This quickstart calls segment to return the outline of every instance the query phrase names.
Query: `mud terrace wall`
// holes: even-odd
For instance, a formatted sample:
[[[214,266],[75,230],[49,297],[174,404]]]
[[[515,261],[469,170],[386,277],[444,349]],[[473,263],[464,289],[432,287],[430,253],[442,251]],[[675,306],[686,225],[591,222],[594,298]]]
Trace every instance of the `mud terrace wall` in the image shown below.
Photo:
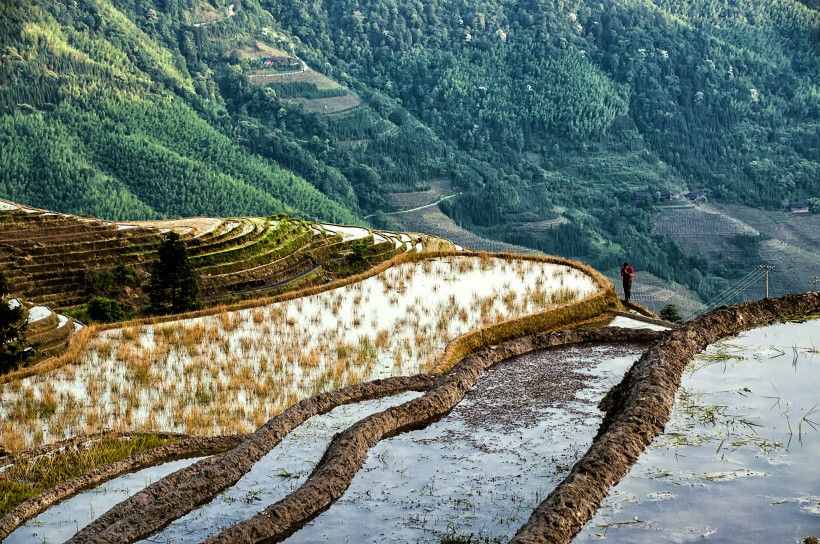
[[[270,506],[257,515],[224,531],[220,534],[206,541],[210,543],[273,542],[280,541],[320,513],[343,494],[366,458],[368,449],[383,439],[401,432],[425,426],[448,413],[475,384],[482,373],[491,366],[501,361],[530,351],[569,344],[595,342],[645,342],[658,338],[658,333],[653,331],[614,329],[585,329],[564,331],[530,337],[487,349],[465,358],[437,381],[422,397],[365,418],[334,438],[325,455],[303,486],[284,499]]]
[[[428,390],[424,396],[364,419],[336,437],[306,483],[286,498],[270,506],[260,514],[227,530],[212,540],[220,542],[242,542],[273,541],[283,538],[311,519],[343,494],[366,458],[368,449],[382,439],[406,430],[423,426],[448,413],[473,386],[483,371],[498,362],[529,351],[574,343],[597,342],[648,342],[658,338],[660,333],[645,330],[587,329],[537,335],[488,349],[466,358],[445,375],[420,375],[412,377],[392,378],[352,386],[306,399],[269,422],[232,451],[203,460],[162,479],[131,498],[122,502],[77,534],[70,542],[134,542],[149,535],[216,496],[219,492],[231,486],[291,430],[313,415],[326,412],[339,405],[411,390]]]
[[[601,429],[589,450],[575,465],[568,476],[542,503],[510,542],[516,543],[569,543],[592,516],[609,490],[627,474],[641,453],[657,435],[661,434],[670,415],[685,366],[700,351],[718,339],[780,319],[820,314],[820,292],[747,303],[730,307],[721,307],[671,332],[652,346],[632,368],[622,382],[607,395],[601,403],[606,413]]]
[[[129,458],[105,465],[67,481],[43,493],[25,501],[6,514],[0,521],[0,542],[23,523],[54,505],[84,490],[101,484],[122,474],[135,471],[172,460],[210,454],[231,449],[239,445],[245,436],[204,437],[182,436],[177,442],[142,452]],[[43,449],[38,455],[48,455],[51,451],[76,445],[80,440],[71,439]],[[90,437],[82,437],[82,441],[88,441]]]
[[[530,351],[578,343],[655,342],[600,404],[607,412],[595,442],[562,483],[543,502],[514,537],[513,542],[570,542],[598,507],[605,494],[627,473],[642,451],[665,428],[684,367],[698,351],[722,337],[790,316],[820,314],[820,293],[757,302],[716,310],[670,333],[612,328],[568,330],[531,336],[488,348],[465,357],[446,374],[393,378],[360,384],[306,399],[277,416],[228,452],[220,453],[174,473],[119,504],[76,535],[70,542],[133,542],[146,537],[209,500],[238,481],[249,468],[306,419],[341,405],[411,390],[427,392],[421,397],[365,418],[336,437],[311,475],[300,488],[255,516],[224,531],[208,542],[272,542],[281,540],[315,517],[343,494],[366,459],[368,449],[386,437],[426,425],[446,415],[475,384],[482,372],[496,363]],[[124,472],[174,457],[187,448],[201,453],[206,444],[181,443],[176,450],[160,448],[143,453],[143,461],[132,458],[91,472],[31,500],[0,520],[0,538],[5,536],[26,519],[76,491]],[[215,450],[231,446],[217,440],[209,446]]]

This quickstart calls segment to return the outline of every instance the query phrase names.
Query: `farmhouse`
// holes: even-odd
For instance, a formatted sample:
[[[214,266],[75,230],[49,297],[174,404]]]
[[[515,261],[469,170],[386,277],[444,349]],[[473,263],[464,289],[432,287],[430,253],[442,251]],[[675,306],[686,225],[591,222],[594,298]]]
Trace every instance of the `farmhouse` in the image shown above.
[[[695,202],[696,201],[706,201],[706,195],[704,191],[700,189],[695,189],[685,194],[684,196],[691,201]]]
[[[791,213],[809,213],[810,209],[807,202],[793,202],[788,205],[787,209]]]
[[[669,202],[670,202],[677,199],[677,195],[671,191],[667,189],[664,189],[660,191],[660,201]]]
[[[295,57],[287,56],[273,56],[269,57],[263,57],[259,59],[262,65],[266,67],[271,67],[279,69],[286,69],[298,63],[297,59]]]

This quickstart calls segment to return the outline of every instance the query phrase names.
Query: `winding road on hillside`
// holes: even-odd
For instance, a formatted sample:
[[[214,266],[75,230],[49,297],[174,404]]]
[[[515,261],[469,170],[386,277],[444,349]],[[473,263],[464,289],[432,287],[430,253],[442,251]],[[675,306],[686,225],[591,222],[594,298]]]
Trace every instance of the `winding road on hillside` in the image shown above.
[[[453,195],[446,196],[441,198],[435,202],[425,205],[406,210],[402,210],[393,212],[385,212],[385,215],[395,215],[409,213],[432,207],[436,206],[440,203],[444,201],[459,195],[464,194],[460,192]],[[375,214],[371,214],[364,217],[364,220],[375,216]]]

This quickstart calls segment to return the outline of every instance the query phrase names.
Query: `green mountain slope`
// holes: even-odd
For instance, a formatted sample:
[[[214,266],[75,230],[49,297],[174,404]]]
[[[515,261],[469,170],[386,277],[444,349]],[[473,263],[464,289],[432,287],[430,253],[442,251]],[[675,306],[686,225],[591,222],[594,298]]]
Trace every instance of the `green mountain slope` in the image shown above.
[[[684,283],[706,298],[719,291],[748,264],[690,254],[652,228],[663,211],[656,190],[704,189],[709,200],[778,211],[791,201],[820,198],[820,19],[815,2],[731,0],[655,0],[599,2],[590,0],[319,0],[80,0],[68,3],[13,0],[0,5],[0,196],[50,209],[122,219],[199,215],[264,215],[280,212],[349,223],[370,214],[385,227],[395,193],[441,187],[463,194],[440,205],[459,224],[482,235],[584,260],[607,272],[626,259],[668,281]],[[647,190],[654,194],[637,202],[634,193]]]
[[[530,0],[394,2],[387,0],[344,0],[331,3],[265,1],[264,5],[295,34],[356,76],[396,99],[450,145],[495,167],[445,210],[463,225],[491,236],[557,253],[582,257],[609,271],[626,258],[666,279],[683,281],[707,297],[727,285],[714,277],[732,278],[736,271],[722,263],[684,254],[666,238],[650,235],[658,208],[634,202],[634,191],[705,189],[708,199],[782,210],[788,202],[820,197],[820,15],[811,5],[787,0],[766,3],[712,0],[617,2]],[[553,217],[556,205],[570,222],[545,233],[530,231],[526,225]]]
[[[104,217],[137,219],[200,214],[233,215],[287,213],[342,222],[358,221],[349,208],[328,198],[302,178],[251,153],[219,130],[218,119],[209,118],[209,112],[194,109],[203,104],[194,94],[195,80],[187,71],[184,61],[145,33],[109,1],[103,0],[63,5],[56,3],[39,8],[28,2],[14,2],[1,6],[3,61],[0,101],[5,114],[0,119],[0,140],[3,146],[1,192],[7,198],[73,213],[88,213]]]

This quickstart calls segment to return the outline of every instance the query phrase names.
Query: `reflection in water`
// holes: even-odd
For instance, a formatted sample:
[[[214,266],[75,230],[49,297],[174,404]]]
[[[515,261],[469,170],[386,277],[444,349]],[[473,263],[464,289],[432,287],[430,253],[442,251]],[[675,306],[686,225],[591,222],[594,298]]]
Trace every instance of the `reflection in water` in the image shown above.
[[[802,542],[807,535],[820,536],[820,341],[820,319],[803,323],[778,324],[750,331],[710,347],[693,361],[684,374],[676,405],[664,435],[657,438],[619,485],[613,488],[595,517],[588,523],[575,542],[603,539],[609,542],[693,542],[708,536],[709,542]]]
[[[176,544],[197,543],[233,525],[251,517],[269,505],[283,498],[303,484],[318,462],[335,434],[341,432],[360,419],[421,396],[420,392],[407,392],[401,394],[340,406],[325,414],[313,416],[290,433],[233,486],[219,494],[210,502],[177,520],[160,532],[146,539],[144,543],[172,543]]]
[[[496,365],[485,373],[474,387],[448,416],[422,430],[402,434],[377,444],[342,498],[285,542],[293,543],[324,542],[376,543],[389,542],[441,542],[445,535],[461,537],[465,542],[506,542],[585,451],[599,427],[601,415],[596,406],[607,390],[619,380],[644,349],[636,346],[584,346],[531,353]]]

